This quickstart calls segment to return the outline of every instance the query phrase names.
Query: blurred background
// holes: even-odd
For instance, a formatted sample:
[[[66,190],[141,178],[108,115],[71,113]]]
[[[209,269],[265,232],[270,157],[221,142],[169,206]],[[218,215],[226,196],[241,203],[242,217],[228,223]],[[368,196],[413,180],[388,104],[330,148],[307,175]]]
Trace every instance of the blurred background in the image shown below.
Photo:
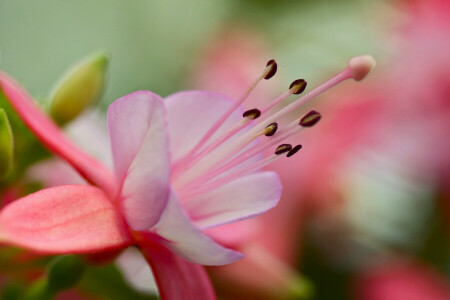
[[[450,2],[445,0],[338,0],[192,0],[188,1],[166,0],[86,0],[72,1],[50,0],[0,0],[0,68],[15,77],[45,106],[50,102],[52,89],[67,69],[82,59],[100,51],[106,51],[110,57],[104,95],[96,107],[96,116],[102,119],[108,105],[121,96],[137,90],[147,89],[164,96],[183,89],[207,89],[237,98],[259,74],[269,59],[277,59],[278,75],[257,88],[248,105],[267,102],[287,89],[294,79],[305,78],[310,90],[345,67],[349,57],[369,53],[377,59],[377,69],[362,83],[346,82],[309,105],[323,114],[323,122],[296,138],[304,146],[302,153],[288,162],[281,160],[268,168],[278,171],[285,187],[280,205],[261,218],[251,221],[255,229],[249,239],[226,242],[247,254],[247,258],[230,266],[209,268],[220,299],[297,299],[432,300],[449,299],[450,249],[449,239],[450,209]],[[153,299],[154,290],[148,270],[140,270],[138,265],[130,270],[120,265],[132,265],[138,258],[129,252],[114,264],[90,268],[73,292],[60,298],[78,297],[84,299]],[[0,261],[4,300],[28,281],[6,267],[5,253]],[[44,156],[20,164],[24,170],[15,180],[24,186],[29,184],[23,175],[31,164]],[[44,175],[38,173],[33,180],[45,185]],[[7,183],[0,188],[4,199]],[[239,236],[242,229],[230,227]]]

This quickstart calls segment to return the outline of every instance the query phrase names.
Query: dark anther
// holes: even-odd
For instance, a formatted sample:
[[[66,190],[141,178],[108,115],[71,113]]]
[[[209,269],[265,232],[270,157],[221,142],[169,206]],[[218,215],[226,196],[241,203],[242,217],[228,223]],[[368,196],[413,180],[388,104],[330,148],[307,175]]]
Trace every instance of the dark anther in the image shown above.
[[[307,85],[307,82],[303,79],[298,79],[294,81],[293,81],[290,86],[289,88],[290,90],[293,89],[292,92],[294,94],[298,94],[302,93],[305,89]]]
[[[244,118],[249,117],[251,117],[251,119],[256,119],[261,116],[261,111],[259,109],[253,108],[255,109],[251,109],[244,112],[243,115]]]
[[[275,122],[270,124],[266,127],[267,133],[265,133],[265,136],[273,136],[276,132],[278,128],[278,124]]]
[[[300,145],[297,145],[290,150],[287,154],[286,157],[290,157],[297,153],[302,147],[302,145],[298,144]]]
[[[276,61],[272,59],[273,60],[268,61],[267,65],[266,66],[266,73],[264,77],[264,79],[268,80],[269,79],[275,75],[277,71],[277,65]]]
[[[310,127],[316,124],[321,118],[321,114],[316,111],[312,110],[302,117],[299,124],[300,125],[304,127]]]
[[[275,154],[278,155],[291,151],[292,147],[292,145],[290,144],[282,144],[278,146],[275,151]]]

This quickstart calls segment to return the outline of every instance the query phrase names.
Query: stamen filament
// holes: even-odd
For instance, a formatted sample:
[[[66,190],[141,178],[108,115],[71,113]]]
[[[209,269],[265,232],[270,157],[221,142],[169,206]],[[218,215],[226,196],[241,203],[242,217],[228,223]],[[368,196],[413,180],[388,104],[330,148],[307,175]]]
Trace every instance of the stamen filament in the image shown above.
[[[227,161],[234,156],[240,152],[243,148],[238,149],[230,153],[216,164],[214,164],[221,167],[206,173],[202,176],[197,179],[196,177],[204,171],[202,170],[196,170],[192,171],[192,169],[188,170],[183,176],[179,178],[174,184],[177,188],[182,186],[188,183],[188,178],[196,178],[188,184],[190,185],[196,183],[211,179],[249,159],[254,156],[275,144],[279,143],[286,138],[302,130],[304,128],[298,125],[298,119],[288,125],[284,130],[281,130],[279,134],[273,138],[268,139],[252,148],[249,149],[240,154],[230,161]],[[246,143],[249,144],[251,141]]]
[[[197,152],[189,162],[185,162],[185,168],[188,168],[196,163],[200,160],[202,156],[208,154],[228,139],[251,123],[252,121],[268,111],[276,105],[286,99],[293,94],[298,94],[302,92],[306,86],[306,82],[302,79],[298,79],[291,84],[289,89],[280,95],[268,104],[261,110],[253,109],[249,110],[244,113],[244,119],[237,124],[230,130],[214,141],[205,148],[199,152]],[[256,115],[251,113],[252,111],[258,111],[257,117],[252,117]],[[177,178],[176,176],[173,178]]]
[[[352,58],[345,69],[294,102],[270,116],[266,117],[255,126],[226,145],[218,147],[236,133],[249,124],[253,124],[255,117],[250,118],[245,115],[249,112],[244,113],[245,119],[239,123],[225,134],[210,145],[205,148],[203,146],[232,113],[244,100],[262,78],[268,79],[276,73],[276,64],[273,60],[268,62],[265,72],[239,100],[235,102],[225,114],[216,122],[191,151],[182,161],[187,162],[199,151],[203,155],[196,155],[195,159],[178,178],[173,178],[175,187],[186,190],[206,182],[235,167],[274,144],[297,132],[303,128],[312,126],[320,120],[320,114],[313,111],[301,119],[300,124],[291,123],[274,138],[265,141],[249,149],[244,150],[255,138],[263,134],[270,136],[276,132],[277,128],[276,122],[302,105],[330,89],[345,80],[352,78],[356,81],[360,81],[369,74],[375,65],[374,59],[367,55]],[[263,114],[291,94],[300,94],[306,87],[306,81],[300,78],[291,84],[289,91],[282,94],[263,109]],[[288,152],[288,156],[294,155],[302,146],[298,145]]]
[[[213,152],[208,153],[207,156],[212,156],[207,159],[203,159],[185,173],[192,173],[196,174],[205,171],[215,165],[220,161],[222,161],[226,158],[230,158],[230,148],[233,154],[236,152],[235,149],[242,149],[252,141],[254,136],[258,135],[269,124],[278,120],[302,105],[303,104],[311,100],[345,80],[352,78],[352,70],[348,67],[324,83],[320,85],[294,102],[262,121],[250,130],[244,133],[236,139],[228,146]]]
[[[268,104],[262,109],[261,110],[261,114],[263,114],[270,110],[272,108],[279,103],[289,97],[293,93],[289,90],[287,91],[286,91],[280,95],[275,99]]]
[[[200,194],[204,193],[210,190],[216,189],[230,182],[239,177],[249,174],[262,168],[265,166],[270,164],[284,156],[280,155],[272,154],[274,155],[269,156],[262,160],[257,162],[251,166],[222,177],[216,180],[208,182],[205,184],[198,184],[184,191],[180,189],[180,193],[182,193],[183,199],[193,197]]]
[[[190,160],[195,153],[205,145],[205,144],[212,136],[223,124],[229,117],[247,98],[250,94],[256,87],[261,80],[271,78],[275,73],[277,69],[277,65],[274,60],[270,60],[267,65],[263,73],[258,77],[241,97],[236,101],[233,104],[222,116],[207,132],[192,150],[185,156],[184,161]]]

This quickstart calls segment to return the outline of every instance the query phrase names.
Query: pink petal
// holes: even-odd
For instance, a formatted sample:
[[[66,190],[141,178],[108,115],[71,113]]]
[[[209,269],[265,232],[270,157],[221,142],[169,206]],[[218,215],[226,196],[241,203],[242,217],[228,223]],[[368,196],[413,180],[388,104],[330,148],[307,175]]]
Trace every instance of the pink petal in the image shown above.
[[[232,263],[242,258],[243,254],[224,247],[217,243],[211,238],[204,234],[198,229],[194,225],[183,210],[176,195],[172,192],[166,208],[161,216],[160,221],[150,230],[168,241],[163,243],[171,249],[189,261],[204,265],[220,265]]]
[[[33,182],[39,182],[43,184],[46,188],[64,185],[73,184],[86,184],[86,182],[67,162],[62,160],[58,158],[52,158],[50,159],[44,160],[34,164],[29,167],[26,173],[26,180]]]
[[[201,229],[208,229],[220,225],[227,224],[259,215],[276,206],[281,196],[282,187],[277,174],[273,172],[257,172],[237,179],[219,188],[207,193],[198,196],[183,203],[190,216]]]
[[[188,153],[200,140],[208,130],[223,114],[230,106],[234,100],[223,95],[211,92],[197,91],[186,91],[177,93],[170,96],[165,99],[169,123],[168,126],[170,138],[171,153],[173,161],[177,160]],[[237,109],[211,139],[224,133],[238,122],[242,120],[242,111]]]
[[[58,155],[70,164],[87,180],[92,183],[111,193],[114,191],[116,185],[114,177],[112,173],[96,160],[82,151],[66,138],[57,125],[35,106],[33,102],[33,98],[16,82],[10,77],[4,73],[0,72],[0,87],[4,94],[23,121],[44,145],[51,151]]]
[[[15,201],[5,207],[0,213],[0,242],[16,245],[36,251],[50,254],[65,253],[86,253],[111,250],[127,246],[131,243],[131,237],[122,217],[103,191],[95,187],[80,185],[66,185],[42,190]]]
[[[140,245],[142,253],[150,265],[154,274],[159,290],[160,295],[162,300],[212,300],[216,299],[214,291],[208,276],[202,266],[191,263],[178,256],[156,241],[148,239]]]
[[[117,177],[122,184],[121,189],[121,205],[129,225],[135,230],[147,230],[157,222],[167,202],[170,180],[170,163],[168,141],[166,129],[165,110],[162,100],[159,96],[147,91],[141,91],[124,96],[113,103],[108,110],[108,126],[110,134],[114,163]]]

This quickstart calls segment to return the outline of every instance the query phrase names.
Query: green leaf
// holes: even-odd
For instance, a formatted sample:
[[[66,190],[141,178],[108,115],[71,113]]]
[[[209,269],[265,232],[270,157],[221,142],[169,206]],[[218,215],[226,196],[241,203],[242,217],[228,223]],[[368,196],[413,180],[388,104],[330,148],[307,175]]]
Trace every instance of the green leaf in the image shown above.
[[[49,289],[53,291],[58,291],[68,289],[75,286],[81,279],[83,275],[86,268],[86,264],[82,258],[82,257],[75,255],[67,255],[63,256],[59,256],[54,259],[49,266],[47,278],[48,282]]]
[[[13,140],[13,136],[12,132],[11,127],[8,120],[7,115],[4,109],[0,108],[0,179],[4,177],[8,174],[12,167],[13,157],[13,147],[14,149]]]
[[[137,300],[153,300],[160,299],[155,295],[144,295],[132,289],[125,281],[117,267],[111,264],[111,265],[95,267],[90,267],[86,272],[80,285],[82,289],[94,295],[102,295],[105,299],[114,300],[130,299]]]

